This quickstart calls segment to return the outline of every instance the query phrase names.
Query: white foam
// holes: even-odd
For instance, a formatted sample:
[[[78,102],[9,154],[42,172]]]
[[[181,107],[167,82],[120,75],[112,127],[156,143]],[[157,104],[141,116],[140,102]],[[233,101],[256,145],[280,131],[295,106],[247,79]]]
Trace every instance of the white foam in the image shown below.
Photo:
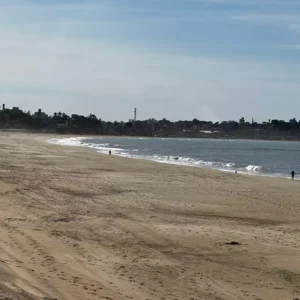
[[[70,146],[81,146],[82,144],[82,140],[85,138],[79,137],[74,137],[70,138],[63,138],[57,139],[59,138],[53,138],[47,141],[50,143],[61,145]]]
[[[185,165],[192,166],[205,167],[209,167],[222,170],[225,168],[226,169],[231,169],[235,167],[235,163],[228,163],[218,162],[206,161],[188,157],[172,156],[154,155],[147,158],[148,159],[163,163],[167,163]]]
[[[105,154],[107,154],[110,149],[114,154],[119,155],[126,155],[129,153],[125,152],[125,149],[113,147],[109,147],[110,144],[106,143],[100,144],[92,143],[88,143],[84,142],[84,140],[89,138],[79,137],[76,137],[72,138],[64,138],[60,139],[54,138],[48,141],[48,142],[60,145],[67,146],[78,146],[91,148],[97,150],[97,152]],[[118,145],[113,145],[116,146]]]
[[[251,165],[247,165],[249,166],[245,167],[246,170],[252,172],[258,172],[262,171],[263,167],[261,166]]]

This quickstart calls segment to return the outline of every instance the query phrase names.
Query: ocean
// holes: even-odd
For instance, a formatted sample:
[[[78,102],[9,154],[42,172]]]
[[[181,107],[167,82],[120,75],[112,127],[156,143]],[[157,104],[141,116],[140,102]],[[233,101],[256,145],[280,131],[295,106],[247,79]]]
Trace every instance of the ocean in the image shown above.
[[[106,137],[84,138],[80,137],[76,138],[52,139],[50,142],[62,145],[86,147],[92,148],[101,153],[106,154],[111,150],[113,155],[141,159],[151,160],[156,162],[190,166],[216,169],[224,171],[244,173],[246,174],[279,177],[289,177],[292,170],[296,172],[295,178],[300,179],[300,142],[274,141],[240,140],[187,139],[151,138]]]

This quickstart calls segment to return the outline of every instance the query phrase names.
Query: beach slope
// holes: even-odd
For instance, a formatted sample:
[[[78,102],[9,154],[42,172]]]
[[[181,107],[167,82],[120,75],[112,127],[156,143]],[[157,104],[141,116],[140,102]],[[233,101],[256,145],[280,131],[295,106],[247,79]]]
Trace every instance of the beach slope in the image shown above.
[[[0,133],[0,299],[74,299],[83,300],[106,299],[115,300],[134,299],[138,300],[155,299],[181,300],[210,299],[220,300],[239,299],[291,299],[300,297],[300,182],[284,179],[238,175],[205,169],[162,164],[151,162],[98,154],[90,149],[58,146],[45,142],[51,136]]]

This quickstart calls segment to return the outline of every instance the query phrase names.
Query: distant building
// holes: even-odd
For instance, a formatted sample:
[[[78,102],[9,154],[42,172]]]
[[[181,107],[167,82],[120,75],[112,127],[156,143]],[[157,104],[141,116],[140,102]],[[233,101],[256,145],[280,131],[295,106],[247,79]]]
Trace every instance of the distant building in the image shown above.
[[[34,113],[34,117],[39,118],[43,118],[44,120],[47,116],[47,114],[41,111],[43,110],[39,109],[38,110],[38,111]]]

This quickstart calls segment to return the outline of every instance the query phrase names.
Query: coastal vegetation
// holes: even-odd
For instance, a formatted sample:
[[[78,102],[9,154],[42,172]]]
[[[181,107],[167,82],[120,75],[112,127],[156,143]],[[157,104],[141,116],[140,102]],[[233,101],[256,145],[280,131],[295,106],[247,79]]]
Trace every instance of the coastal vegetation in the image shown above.
[[[16,107],[9,109],[3,105],[2,110],[0,110],[0,129],[11,129],[40,131],[79,134],[123,135],[128,136],[136,136],[179,137],[204,138],[233,138],[291,140],[300,140],[300,122],[295,117],[288,121],[276,119],[270,119],[264,122],[248,121],[243,117],[237,121],[231,120],[218,122],[204,121],[196,119],[188,120],[171,121],[164,118],[160,120],[152,119],[142,120],[114,121],[106,121],[98,117],[92,113],[86,116],[76,114],[68,115],[59,111],[50,116],[40,110],[34,113],[24,111]]]

